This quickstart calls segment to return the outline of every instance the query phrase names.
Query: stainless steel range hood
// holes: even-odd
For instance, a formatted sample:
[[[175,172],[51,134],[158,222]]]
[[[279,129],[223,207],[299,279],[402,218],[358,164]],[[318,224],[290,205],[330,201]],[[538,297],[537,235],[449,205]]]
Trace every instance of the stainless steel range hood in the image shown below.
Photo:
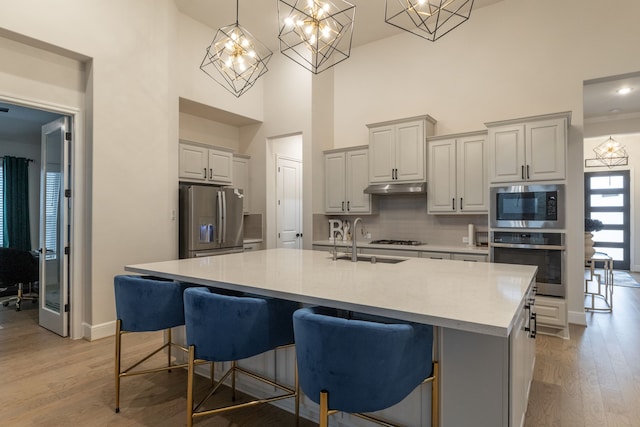
[[[417,182],[415,183],[402,183],[380,184],[370,184],[364,191],[364,193],[379,195],[406,195],[413,194],[411,195],[427,194],[427,182]]]

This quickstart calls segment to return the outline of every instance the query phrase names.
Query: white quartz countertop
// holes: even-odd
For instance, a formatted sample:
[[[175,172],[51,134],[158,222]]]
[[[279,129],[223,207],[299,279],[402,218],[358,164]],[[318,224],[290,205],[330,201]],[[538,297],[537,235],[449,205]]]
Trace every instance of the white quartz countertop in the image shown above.
[[[510,334],[516,315],[523,303],[526,292],[535,279],[536,267],[530,266],[412,258],[397,264],[358,262],[335,260],[325,251],[286,249],[270,249],[259,251],[125,266],[125,270],[204,285],[211,285],[314,304],[321,305],[490,335],[505,337]]]
[[[360,241],[358,239],[357,244],[358,249],[369,248],[424,252],[438,252],[459,253],[485,255],[489,255],[489,250],[487,246],[451,245],[434,245],[430,244],[416,245],[400,245],[378,244],[373,244],[366,240]],[[334,246],[333,242],[327,239],[328,240],[313,241],[311,244],[321,246]],[[351,247],[351,241],[337,241],[335,246],[342,247]]]

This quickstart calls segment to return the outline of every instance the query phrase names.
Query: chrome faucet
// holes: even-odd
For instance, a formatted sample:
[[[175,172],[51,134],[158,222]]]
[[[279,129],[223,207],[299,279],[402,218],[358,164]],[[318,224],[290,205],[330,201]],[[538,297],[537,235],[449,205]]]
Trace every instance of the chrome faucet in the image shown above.
[[[351,229],[352,235],[352,262],[357,262],[357,252],[356,235],[357,225],[359,221],[362,225],[363,228],[364,226],[363,220],[359,217],[354,220],[352,230]]]

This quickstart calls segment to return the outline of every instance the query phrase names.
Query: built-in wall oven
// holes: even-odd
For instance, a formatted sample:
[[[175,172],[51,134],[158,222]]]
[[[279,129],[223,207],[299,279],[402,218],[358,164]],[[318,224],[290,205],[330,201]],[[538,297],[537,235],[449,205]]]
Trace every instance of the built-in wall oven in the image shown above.
[[[533,232],[521,230],[523,231],[491,231],[490,255],[492,262],[499,263],[533,265],[538,267],[536,278],[538,295],[565,297],[565,234],[560,232]]]

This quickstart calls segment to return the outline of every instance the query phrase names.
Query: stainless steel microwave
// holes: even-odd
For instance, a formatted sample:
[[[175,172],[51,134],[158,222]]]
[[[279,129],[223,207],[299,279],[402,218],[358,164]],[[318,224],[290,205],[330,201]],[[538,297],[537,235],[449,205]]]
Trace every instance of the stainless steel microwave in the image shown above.
[[[516,185],[501,187],[492,187],[490,193],[491,200],[490,213],[490,224],[492,228],[540,228],[561,229],[565,227],[564,193],[565,187],[562,183],[552,185]]]

